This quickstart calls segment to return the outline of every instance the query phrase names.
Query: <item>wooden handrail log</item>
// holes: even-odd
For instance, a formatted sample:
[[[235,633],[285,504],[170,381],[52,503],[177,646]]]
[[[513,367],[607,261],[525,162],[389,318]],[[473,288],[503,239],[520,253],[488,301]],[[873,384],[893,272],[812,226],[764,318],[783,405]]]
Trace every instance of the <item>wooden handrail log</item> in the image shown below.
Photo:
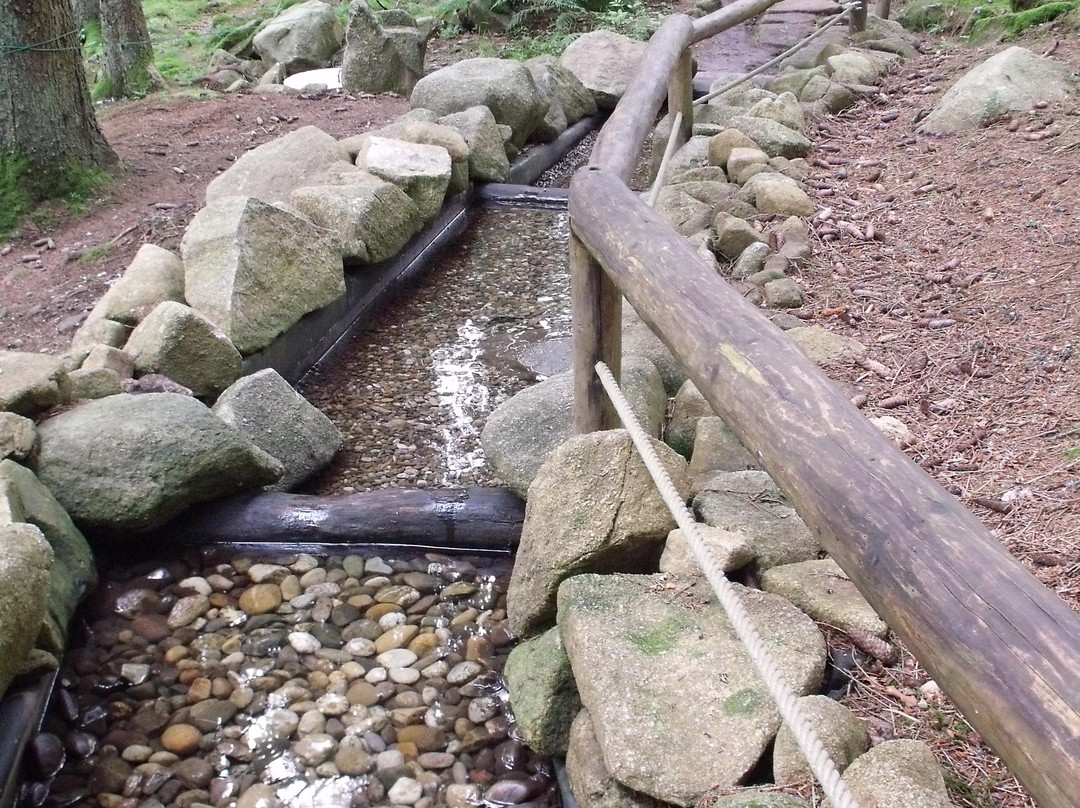
[[[573,232],[687,371],[711,405],[758,458],[832,556],[1043,808],[1074,808],[1080,804],[1080,617],[1024,569],[971,513],[871,425],[839,389],[798,348],[697,256],[694,249],[624,185],[619,174],[591,167],[578,171],[571,184],[570,211]]]
[[[602,166],[605,170],[616,174],[628,182],[633,173],[639,154],[653,126],[656,115],[667,96],[669,79],[678,65],[684,50],[689,46],[693,27],[691,19],[684,15],[671,15],[651,38],[634,77],[598,137],[592,152],[590,165]]]
[[[702,41],[745,21],[765,11],[780,0],[738,0],[694,21],[693,25],[692,44]]]

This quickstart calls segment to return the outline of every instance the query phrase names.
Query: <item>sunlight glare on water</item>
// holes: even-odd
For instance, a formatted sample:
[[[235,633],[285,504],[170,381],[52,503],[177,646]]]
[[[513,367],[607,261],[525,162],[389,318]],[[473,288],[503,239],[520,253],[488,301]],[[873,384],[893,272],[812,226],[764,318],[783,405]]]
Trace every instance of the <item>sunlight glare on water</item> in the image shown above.
[[[489,411],[490,391],[484,381],[484,365],[482,360],[484,332],[470,318],[457,328],[457,339],[451,345],[434,350],[432,370],[436,378],[436,392],[440,406],[450,415],[441,431],[444,443],[444,456],[447,469],[443,484],[456,484],[464,473],[483,464],[483,453],[478,441],[479,429],[474,420]]]

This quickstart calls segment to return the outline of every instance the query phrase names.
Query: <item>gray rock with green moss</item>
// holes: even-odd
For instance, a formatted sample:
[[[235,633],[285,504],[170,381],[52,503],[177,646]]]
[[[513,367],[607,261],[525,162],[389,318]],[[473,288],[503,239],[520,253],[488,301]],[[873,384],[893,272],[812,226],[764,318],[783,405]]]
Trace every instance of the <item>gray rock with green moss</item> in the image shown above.
[[[810,808],[810,803],[793,795],[775,791],[751,788],[703,802],[701,808]]]
[[[995,116],[1008,111],[1029,109],[1036,101],[1053,101],[1061,99],[1076,89],[1076,81],[1067,65],[1039,56],[1028,50],[1014,46],[996,54],[967,72],[942,96],[937,106],[918,126],[918,131],[933,134],[945,134],[973,129]]]
[[[566,754],[571,724],[581,707],[569,660],[563,648],[558,628],[553,628],[533,639],[517,645],[507,658],[504,674],[515,720],[526,744],[535,751],[547,756],[562,756]]]
[[[283,473],[282,465],[192,397],[169,393],[119,395],[83,404],[39,424],[39,450],[31,467],[79,526],[119,531],[139,531],[159,526],[191,505],[275,482]]]
[[[8,411],[0,411],[0,460],[11,458],[15,460],[21,460],[28,456],[32,450],[36,441],[36,427],[33,420]]]
[[[0,590],[0,696],[4,693],[16,675],[22,672],[26,660],[37,639],[46,610],[46,599],[41,596],[48,583],[48,571],[53,558],[52,550],[39,528],[25,523],[0,525],[0,581],[4,582]]]
[[[646,44],[608,30],[597,30],[579,36],[565,50],[559,60],[562,65],[573,73],[592,94],[600,110],[612,110],[625,92],[645,53]]]
[[[780,727],[782,721],[749,657],[717,602],[690,601],[693,596],[663,575],[577,575],[561,583],[558,598],[559,626],[583,702],[589,711],[606,767],[621,784],[679,806],[693,806],[710,788],[735,786],[756,766]],[[781,598],[738,586],[738,592],[789,685],[800,695],[815,691],[822,681],[826,651],[822,636],[811,620]]]
[[[295,5],[268,21],[256,34],[252,43],[255,50],[267,65],[279,63],[284,65],[288,73],[324,67],[327,62],[341,47],[344,32],[333,8],[320,0],[309,0],[301,4]]]
[[[555,618],[555,600],[560,581],[579,573],[599,571],[644,572],[656,570],[666,536],[676,525],[625,430],[613,430],[575,436],[560,446],[539,471],[530,489],[521,537],[507,595],[508,619],[518,636],[528,636],[547,627]],[[677,490],[685,497],[688,487],[685,460],[664,444],[651,439]]]
[[[764,471],[742,471],[738,472],[718,472],[710,475],[706,481],[695,481],[700,488],[693,501],[693,507],[700,521],[732,531],[744,533],[752,539],[758,555],[755,566],[759,572],[781,564],[795,563],[818,558],[822,551],[821,546],[769,476]]]
[[[730,119],[726,124],[731,128],[737,129],[745,134],[752,140],[770,157],[781,156],[791,159],[805,156],[810,152],[811,146],[810,141],[801,133],[771,119],[759,117],[739,116]]]
[[[930,748],[923,742],[903,739],[884,742],[856,759],[845,772],[843,778],[857,801],[862,805],[873,805],[879,808],[948,808],[952,805],[945,786],[942,771]]]
[[[671,415],[665,435],[666,442],[681,455],[688,459],[692,457],[698,422],[703,418],[716,415],[711,406],[692,381],[687,380],[679,389],[674,398]]]
[[[110,287],[95,305],[88,316],[88,321],[104,318],[134,327],[160,303],[166,301],[184,302],[184,270],[181,258],[170,251],[153,244],[144,244],[140,248],[120,279]]]
[[[29,523],[40,529],[53,550],[54,558],[49,570],[47,588],[47,605],[46,618],[53,622],[49,636],[65,637],[68,624],[80,600],[97,582],[97,573],[91,548],[62,506],[32,471],[10,460],[5,460],[0,463],[0,523]],[[61,645],[46,649],[61,654],[65,648]]]
[[[470,148],[468,160],[470,179],[486,182],[504,182],[509,174],[510,165],[496,119],[487,106],[477,105],[468,109],[439,117],[438,123],[454,129],[460,133]]]
[[[361,148],[357,155],[357,164],[376,176],[393,183],[404,191],[416,205],[424,222],[433,219],[441,209],[451,177],[452,161],[449,152],[443,146],[372,136]]]
[[[751,539],[742,534],[703,524],[699,524],[697,530],[704,544],[724,573],[738,570],[750,563],[756,555]],[[682,529],[676,529],[669,534],[660,561],[659,568],[661,572],[688,577],[703,577],[704,573],[692,551],[689,543]]]
[[[325,306],[344,295],[345,287],[340,247],[331,234],[301,216],[250,197],[233,196],[210,202],[191,220],[180,246],[185,265],[185,292],[188,304],[220,328],[244,356],[263,349],[304,315]]]
[[[831,559],[821,559],[773,567],[762,574],[760,583],[763,590],[785,597],[816,621],[835,626],[844,631],[854,630],[885,638],[889,629],[837,563]]]
[[[690,464],[690,473],[693,479],[716,471],[729,472],[761,469],[757,460],[741,442],[724,420],[716,416],[707,416],[700,419],[697,424],[694,446]]]
[[[271,486],[274,490],[290,490],[312,477],[328,465],[344,442],[341,433],[326,415],[309,403],[298,393],[274,369],[265,369],[240,379],[222,393],[213,407],[214,414],[238,430],[260,448],[278,460],[285,470],[282,478]]]

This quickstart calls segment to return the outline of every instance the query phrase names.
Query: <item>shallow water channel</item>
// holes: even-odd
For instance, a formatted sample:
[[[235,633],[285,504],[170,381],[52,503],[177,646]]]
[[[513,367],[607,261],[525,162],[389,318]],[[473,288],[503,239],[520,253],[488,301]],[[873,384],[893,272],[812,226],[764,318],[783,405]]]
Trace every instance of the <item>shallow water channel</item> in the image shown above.
[[[345,445],[333,464],[309,490],[321,494],[348,493],[382,487],[451,487],[492,483],[491,471],[485,467],[478,435],[493,408],[535,381],[565,368],[570,327],[567,254],[568,218],[564,211],[481,207],[462,240],[437,260],[413,287],[406,289],[376,315],[349,343],[305,378],[301,392],[332,419],[344,435]]]

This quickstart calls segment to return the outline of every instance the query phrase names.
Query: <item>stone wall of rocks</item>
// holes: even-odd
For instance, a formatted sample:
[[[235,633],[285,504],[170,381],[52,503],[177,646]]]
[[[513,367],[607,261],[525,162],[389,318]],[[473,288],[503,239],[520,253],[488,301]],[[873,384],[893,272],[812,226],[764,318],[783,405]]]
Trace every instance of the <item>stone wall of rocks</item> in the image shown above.
[[[526,518],[507,598],[508,617],[521,642],[505,666],[512,706],[527,743],[549,754],[565,754],[571,787],[581,808],[648,805],[807,806],[793,792],[807,783],[810,771],[669,513],[663,505],[626,433],[620,430],[570,437],[571,378],[565,373],[526,390],[494,412],[482,436],[486,455],[501,477],[527,498]],[[773,482],[658,343],[631,317],[625,328],[622,383],[679,492],[689,501],[713,554],[740,587],[745,605],[855,795],[865,805],[950,805],[941,771],[925,744],[892,740],[873,747],[866,729],[851,711],[822,693],[828,656],[835,671],[845,658],[828,650],[819,623],[847,635],[857,647],[887,663],[896,662],[887,627],[823,549]],[[798,308],[803,300],[795,276],[812,254],[806,220],[818,213],[807,188],[805,121],[848,107],[914,46],[899,26],[872,18],[861,48],[835,42],[821,47],[761,86],[744,84],[695,109],[694,137],[676,154],[656,208],[724,276],[766,309]],[[863,348],[779,311],[771,315],[818,362]],[[670,126],[665,120],[654,137],[654,173]],[[674,396],[665,430],[661,431],[669,395]],[[748,779],[770,788],[743,788]]]
[[[551,58],[521,63],[492,59],[469,60],[419,80],[409,113],[382,129],[338,140],[314,127],[304,127],[247,153],[206,188],[206,203],[186,229],[179,256],[152,244],[144,245],[124,274],[96,304],[62,356],[0,351],[0,543],[8,550],[0,566],[0,694],[36,649],[31,666],[54,666],[76,603],[96,581],[92,554],[84,532],[98,542],[129,540],[176,517],[192,505],[260,486],[288,491],[329,464],[342,439],[327,417],[308,403],[273,369],[243,377],[243,358],[268,347],[306,314],[336,301],[345,291],[344,275],[390,259],[439,214],[447,197],[467,190],[472,182],[506,180],[512,159],[527,143],[553,141],[568,125],[596,111],[596,100],[575,75]],[[325,58],[294,55],[330,51],[330,36],[299,46],[290,38],[315,18],[326,19],[316,0],[291,8],[282,22],[255,37],[259,47],[286,49],[274,58],[294,69]],[[46,580],[49,598],[27,598],[27,587],[38,588]]]

